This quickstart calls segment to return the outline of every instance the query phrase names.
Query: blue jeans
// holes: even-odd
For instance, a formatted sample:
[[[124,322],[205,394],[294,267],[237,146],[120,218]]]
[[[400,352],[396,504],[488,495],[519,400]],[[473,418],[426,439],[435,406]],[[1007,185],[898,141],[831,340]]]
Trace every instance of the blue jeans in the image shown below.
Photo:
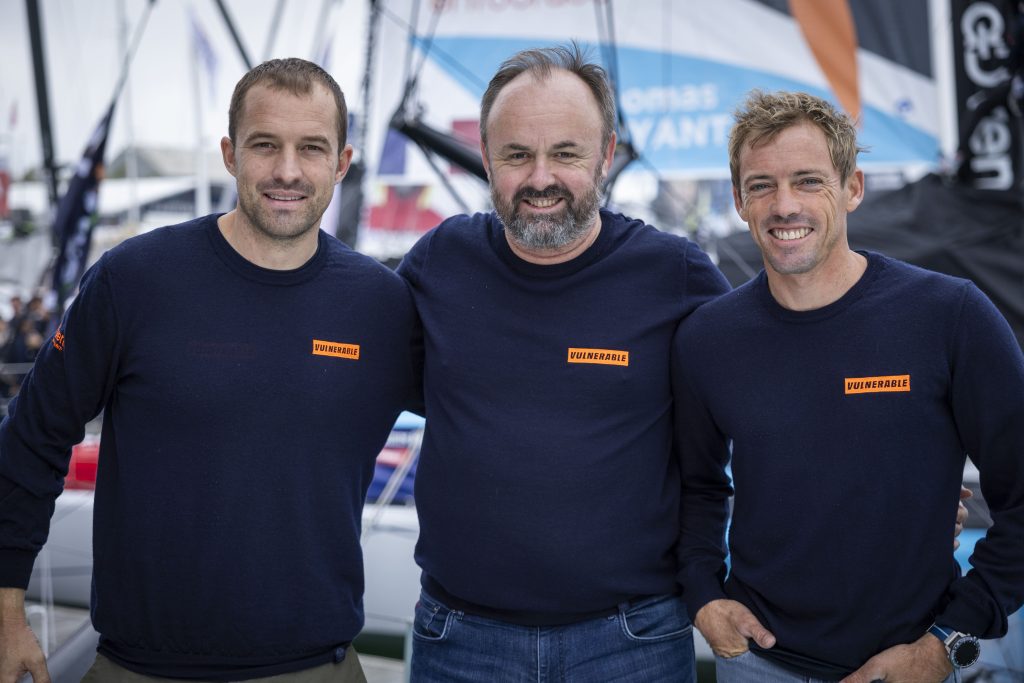
[[[696,683],[691,621],[680,598],[671,596],[653,597],[620,607],[616,614],[561,626],[521,626],[451,610],[424,592],[415,610],[411,675],[412,683]]]
[[[716,657],[716,677],[717,683],[827,683],[822,679],[812,678],[794,673],[763,657],[748,651],[738,656],[730,658]],[[944,683],[953,683],[954,679],[951,675]]]

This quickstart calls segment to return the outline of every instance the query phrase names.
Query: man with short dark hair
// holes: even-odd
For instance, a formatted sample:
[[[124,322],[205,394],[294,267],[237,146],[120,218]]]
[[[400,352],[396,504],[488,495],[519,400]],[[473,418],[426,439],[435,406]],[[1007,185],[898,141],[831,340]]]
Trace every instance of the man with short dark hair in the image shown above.
[[[93,623],[100,635],[99,655],[86,681],[204,680],[366,681],[350,643],[362,626],[361,512],[375,459],[412,388],[410,342],[415,316],[407,289],[399,277],[319,230],[320,219],[352,158],[345,137],[347,114],[341,90],[327,72],[301,59],[261,63],[241,80],[231,101],[229,136],[220,141],[225,165],[238,182],[238,206],[232,211],[153,231],[110,249],[84,277],[79,293],[0,425],[0,587],[0,654],[0,683],[11,683],[25,670],[39,683],[49,681],[43,657],[24,620],[24,591],[67,467],[70,447],[81,439],[85,423],[103,410],[103,428],[95,504]]]
[[[825,100],[806,94],[753,92],[738,111],[729,146],[735,204],[762,253],[765,267],[757,278],[699,309],[682,324],[673,347],[676,437],[683,453],[682,546],[684,596],[696,624],[716,653],[719,683],[835,681],[939,683],[978,658],[978,639],[1004,635],[1008,617],[1024,599],[1024,357],[1005,319],[972,282],[923,270],[875,253],[850,250],[846,215],[859,206],[865,191],[854,124]],[[971,556],[972,570],[962,577],[948,543],[967,455],[977,465],[994,524]],[[731,486],[736,490],[728,543],[732,561],[726,579],[725,532]]]
[[[615,107],[605,74],[574,47],[523,51],[506,61],[489,84],[481,110],[481,147],[496,212],[450,218],[421,239],[398,268],[412,287],[424,330],[426,428],[415,494],[421,527],[416,557],[423,570],[423,591],[413,630],[412,679],[419,682],[564,681],[694,681],[691,623],[679,595],[676,550],[679,527],[680,465],[672,446],[669,350],[675,328],[694,308],[729,289],[726,281],[696,244],[600,208],[601,189],[615,150]]]

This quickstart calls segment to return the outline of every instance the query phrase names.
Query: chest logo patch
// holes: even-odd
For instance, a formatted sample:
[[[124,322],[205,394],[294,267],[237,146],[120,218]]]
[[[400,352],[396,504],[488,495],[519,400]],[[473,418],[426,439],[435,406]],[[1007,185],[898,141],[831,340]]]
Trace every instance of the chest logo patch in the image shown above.
[[[844,379],[845,394],[883,393],[892,392],[911,392],[910,374],[899,375],[850,378]]]
[[[358,360],[360,356],[360,346],[357,344],[349,344],[313,339],[312,355],[326,356],[349,359],[350,360]]]
[[[584,348],[574,348],[570,347],[568,351],[567,363],[610,365],[625,366],[629,366],[629,352],[620,350]]]

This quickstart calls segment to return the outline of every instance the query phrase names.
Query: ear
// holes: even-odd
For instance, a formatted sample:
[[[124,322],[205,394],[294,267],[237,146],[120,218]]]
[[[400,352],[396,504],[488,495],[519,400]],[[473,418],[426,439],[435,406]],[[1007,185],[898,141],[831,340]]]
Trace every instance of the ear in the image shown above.
[[[740,191],[734,185],[732,188],[732,192],[734,201],[734,205],[738,214],[743,221],[747,222],[748,218],[742,200]]]
[[[613,131],[604,154],[604,158],[602,168],[602,177],[606,178],[612,166],[615,154],[617,139],[617,134]]]
[[[344,148],[339,155],[339,161],[337,170],[335,176],[335,184],[341,181],[347,173],[351,164],[353,153],[353,148],[351,144],[346,144]]]
[[[847,212],[852,212],[859,206],[863,199],[864,195],[864,175],[861,169],[857,168],[848,180],[846,185],[847,201],[846,208]]]
[[[487,148],[486,143],[481,139],[480,146],[480,150],[482,162],[487,177],[489,181],[491,176],[490,170],[490,166]]]
[[[225,136],[220,140],[220,146],[224,165],[228,172],[233,176],[237,177],[236,168],[236,162],[234,145],[229,138]]]

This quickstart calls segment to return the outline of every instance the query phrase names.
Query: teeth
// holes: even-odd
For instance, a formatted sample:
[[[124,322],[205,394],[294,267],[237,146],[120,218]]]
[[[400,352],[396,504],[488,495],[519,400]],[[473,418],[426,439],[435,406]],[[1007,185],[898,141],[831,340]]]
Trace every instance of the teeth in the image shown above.
[[[554,205],[559,201],[558,198],[549,199],[541,198],[529,198],[525,200],[533,206],[539,208],[547,208]]]
[[[277,196],[270,194],[266,195],[274,200],[281,201],[296,201],[302,199],[302,197],[284,196]]]
[[[798,239],[810,234],[811,230],[808,228],[799,228],[787,230],[777,229],[772,231],[774,236],[778,239],[785,241]]]

